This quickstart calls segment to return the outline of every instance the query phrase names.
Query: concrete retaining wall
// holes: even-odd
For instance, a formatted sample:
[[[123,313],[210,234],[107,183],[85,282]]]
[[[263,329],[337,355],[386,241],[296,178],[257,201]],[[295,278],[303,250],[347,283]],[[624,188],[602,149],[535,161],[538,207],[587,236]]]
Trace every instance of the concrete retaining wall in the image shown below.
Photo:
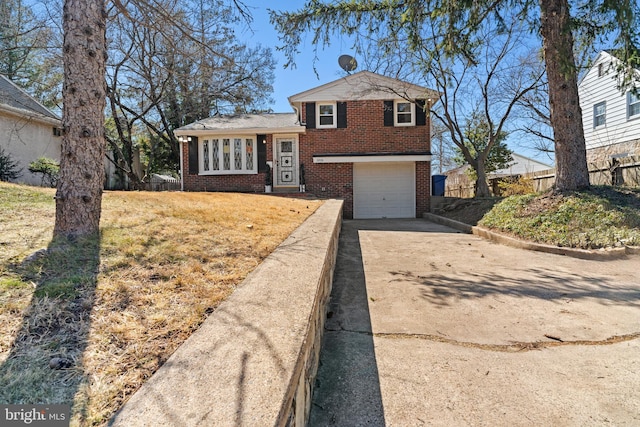
[[[342,201],[328,200],[260,265],[242,284],[132,397],[112,419],[110,425],[117,426],[304,426],[309,414],[313,384],[317,370],[327,303],[330,295],[342,217]]]

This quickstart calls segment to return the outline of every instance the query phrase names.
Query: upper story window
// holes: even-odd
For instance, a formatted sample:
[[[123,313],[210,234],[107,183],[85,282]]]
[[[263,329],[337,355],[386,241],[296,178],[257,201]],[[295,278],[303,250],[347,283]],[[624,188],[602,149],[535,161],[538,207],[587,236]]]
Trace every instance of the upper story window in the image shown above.
[[[637,118],[640,117],[640,91],[637,95],[631,92],[627,92],[627,119]]]
[[[604,101],[594,105],[593,109],[594,113],[593,124],[594,122],[594,128],[605,125],[606,119],[606,101]]]
[[[394,126],[415,126],[415,104],[404,100],[395,100],[394,103]]]
[[[200,157],[199,171],[201,175],[249,174],[253,174],[257,173],[256,149],[256,141],[255,137],[234,136],[232,137],[220,137],[205,139],[201,139],[199,143]]]
[[[336,128],[336,103],[318,103],[316,111],[317,111],[316,124],[317,122],[317,128]]]

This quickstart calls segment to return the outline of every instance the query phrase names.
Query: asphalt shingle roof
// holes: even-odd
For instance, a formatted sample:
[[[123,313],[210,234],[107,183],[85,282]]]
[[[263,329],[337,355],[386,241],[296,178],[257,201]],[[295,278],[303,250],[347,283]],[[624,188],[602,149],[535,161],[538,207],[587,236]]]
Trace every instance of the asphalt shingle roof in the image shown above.
[[[0,75],[0,106],[3,105],[23,110],[27,113],[35,113],[53,119],[59,120],[60,118],[33,98],[3,75]]]
[[[267,114],[250,114],[228,115],[219,115],[201,120],[179,128],[179,130],[228,130],[251,129],[268,129],[289,128],[301,125],[297,122],[297,115],[294,113],[269,113]]]

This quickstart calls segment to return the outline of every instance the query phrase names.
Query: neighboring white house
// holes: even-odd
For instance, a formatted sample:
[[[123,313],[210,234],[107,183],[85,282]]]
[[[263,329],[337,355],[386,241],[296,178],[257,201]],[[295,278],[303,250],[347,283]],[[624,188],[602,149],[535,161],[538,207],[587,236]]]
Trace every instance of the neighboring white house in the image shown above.
[[[46,157],[59,161],[61,150],[61,119],[4,76],[0,74],[0,147],[16,161],[18,161],[22,170],[22,176],[15,181],[35,185],[40,185],[42,177],[29,172],[28,167],[31,162],[41,157]]]
[[[516,176],[536,172],[553,169],[553,166],[541,162],[512,152],[512,161],[508,167],[492,172],[487,176],[490,178],[512,176]]]
[[[592,162],[604,160],[608,160],[613,157],[622,157],[628,155],[640,155],[640,96],[634,94],[628,90],[622,91],[618,88],[618,81],[616,66],[619,61],[612,55],[605,51],[601,51],[592,66],[579,82],[579,93],[586,144],[588,161]]]
[[[501,178],[522,176],[521,175],[553,169],[553,166],[541,162],[516,153],[512,153],[512,160],[508,167],[488,173],[487,178],[494,194],[499,194],[499,190],[497,184]],[[446,175],[445,186],[445,195],[451,197],[473,197],[475,190],[475,183],[469,176],[468,172],[471,167],[468,163],[443,173]]]

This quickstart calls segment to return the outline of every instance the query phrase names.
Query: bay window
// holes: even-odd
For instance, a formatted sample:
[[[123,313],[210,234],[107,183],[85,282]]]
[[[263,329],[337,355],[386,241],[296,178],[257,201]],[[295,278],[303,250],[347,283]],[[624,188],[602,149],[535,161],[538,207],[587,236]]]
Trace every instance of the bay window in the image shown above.
[[[220,137],[200,138],[200,175],[250,174],[257,174],[257,164],[255,156],[256,150],[256,140],[255,136],[224,136]]]

